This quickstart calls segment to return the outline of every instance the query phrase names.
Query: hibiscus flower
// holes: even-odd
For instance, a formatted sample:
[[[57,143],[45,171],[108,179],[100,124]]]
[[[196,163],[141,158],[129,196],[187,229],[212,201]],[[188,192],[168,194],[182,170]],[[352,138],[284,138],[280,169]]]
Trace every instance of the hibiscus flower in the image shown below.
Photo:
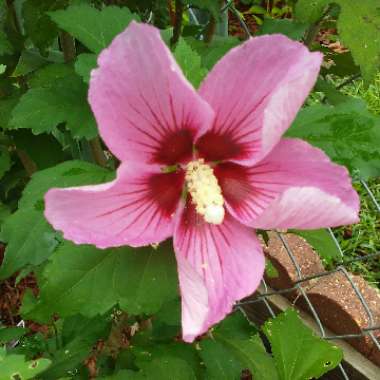
[[[359,202],[346,169],[331,162],[322,151],[298,139],[282,138],[314,84],[323,58],[319,52],[310,53],[306,47],[281,35],[255,37],[233,49],[215,65],[197,91],[188,83],[155,27],[132,22],[100,55],[97,69],[92,70],[89,93],[89,100],[97,121],[101,136],[110,150],[121,162],[114,181],[101,185],[49,190],[46,196],[46,217],[55,229],[63,231],[64,237],[78,244],[93,244],[100,248],[128,245],[136,247],[158,243],[172,236],[177,261],[182,302],[182,320],[183,340],[190,342],[231,311],[235,302],[255,291],[263,275],[265,259],[254,229],[295,228],[311,229],[353,223],[358,220]]]

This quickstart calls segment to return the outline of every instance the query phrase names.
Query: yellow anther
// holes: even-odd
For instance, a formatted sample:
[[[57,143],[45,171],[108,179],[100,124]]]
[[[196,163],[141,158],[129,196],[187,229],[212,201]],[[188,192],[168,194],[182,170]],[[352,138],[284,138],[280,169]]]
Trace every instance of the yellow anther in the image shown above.
[[[192,197],[192,201],[198,214],[202,215],[205,221],[212,224],[220,224],[223,222],[225,214],[224,205],[224,201],[221,189],[215,176],[213,170],[209,165],[205,164],[203,159],[198,159],[187,164],[185,177],[188,190]]]

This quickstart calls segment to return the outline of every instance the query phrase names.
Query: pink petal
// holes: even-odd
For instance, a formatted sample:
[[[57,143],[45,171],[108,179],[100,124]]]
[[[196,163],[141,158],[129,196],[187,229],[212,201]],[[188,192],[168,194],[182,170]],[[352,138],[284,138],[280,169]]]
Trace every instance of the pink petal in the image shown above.
[[[174,235],[174,246],[177,259],[182,300],[182,317],[183,339],[188,342],[192,341],[199,335],[207,331],[209,327],[223,319],[231,310],[236,301],[253,293],[258,286],[264,272],[264,258],[259,241],[257,239],[253,230],[244,226],[227,214],[224,221],[221,225],[212,225],[207,223],[196,213],[192,204],[190,202],[181,210]]]
[[[332,163],[328,157],[320,150],[301,140],[295,139],[282,139],[266,158],[255,166],[251,167],[244,167],[234,163],[221,164],[214,170],[223,192],[229,212],[244,224],[257,228],[269,229],[276,228],[303,228],[310,229],[354,223],[358,221],[359,199],[357,194],[352,187],[350,178],[346,168]]]
[[[93,244],[100,248],[104,248],[125,245],[140,246],[159,242],[171,236],[174,228],[173,216],[177,207],[181,195],[184,178],[183,172],[161,173],[157,167],[127,162],[121,165],[117,172],[117,178],[112,182],[99,185],[49,190],[45,196],[45,216],[55,229],[63,231],[64,237],[78,244]]]
[[[305,46],[282,35],[272,35],[252,38],[242,45],[233,49],[223,58],[216,65],[204,81],[200,89],[200,94],[213,108],[216,114],[215,120],[211,130],[199,139],[197,147],[203,157],[210,161],[229,160],[246,165],[250,165],[260,160],[274,147],[293,120],[295,116],[314,84],[318,74],[322,58],[321,53],[310,53]]]
[[[92,71],[89,94],[89,100],[96,118],[102,137],[112,152],[121,160],[129,160],[141,162],[166,164],[170,165],[188,160],[192,154],[192,142],[197,135],[209,127],[213,117],[213,112],[207,103],[203,101],[184,77],[180,69],[162,40],[158,30],[151,26],[132,22],[128,28],[114,39],[110,46],[101,53],[98,62],[99,68]]]

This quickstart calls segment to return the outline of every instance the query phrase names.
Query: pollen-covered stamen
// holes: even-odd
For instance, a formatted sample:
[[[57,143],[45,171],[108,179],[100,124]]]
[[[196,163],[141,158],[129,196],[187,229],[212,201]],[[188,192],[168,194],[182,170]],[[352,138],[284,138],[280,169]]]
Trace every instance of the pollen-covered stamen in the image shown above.
[[[225,213],[224,206],[224,201],[221,189],[215,176],[213,170],[209,165],[205,164],[203,159],[198,159],[187,164],[186,169],[186,180],[187,188],[192,197],[192,201],[195,206],[197,213],[203,216],[205,221],[212,224],[221,224],[223,221]]]

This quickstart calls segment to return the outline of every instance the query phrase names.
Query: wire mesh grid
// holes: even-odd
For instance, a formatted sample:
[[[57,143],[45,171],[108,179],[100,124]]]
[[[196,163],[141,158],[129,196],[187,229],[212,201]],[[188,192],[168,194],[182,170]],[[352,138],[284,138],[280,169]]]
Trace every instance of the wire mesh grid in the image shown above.
[[[302,296],[306,303],[310,313],[317,324],[321,337],[327,340],[359,338],[365,336],[369,336],[380,353],[380,343],[373,332],[380,331],[380,326],[375,324],[374,316],[369,306],[360,290],[351,277],[344,265],[340,265],[333,270],[323,272],[310,276],[303,276],[301,269],[294,254],[287,241],[286,235],[277,231],[276,234],[281,241],[295,269],[297,278],[293,287],[274,291],[268,291],[268,287],[264,279],[262,284],[265,291],[252,300],[240,302],[237,306],[242,306],[245,304],[251,304],[257,302],[263,302],[269,314],[274,317],[275,313],[270,305],[269,298],[276,294],[281,294],[296,291]],[[316,310],[302,285],[308,281],[330,275],[337,272],[342,273],[349,283],[364,309],[368,317],[368,325],[361,329],[360,333],[356,333],[337,335],[327,335],[326,330]],[[251,37],[251,33],[240,12],[236,9],[232,0],[228,0],[222,8],[220,12],[225,12],[230,11],[239,21],[247,37]],[[360,182],[374,206],[376,214],[380,214],[380,205],[367,183],[361,179]],[[346,263],[346,265],[354,261],[360,261],[369,260],[380,256],[380,252],[356,258]],[[332,240],[343,258],[343,251],[333,231],[329,228],[328,230]],[[343,379],[349,379],[349,376],[344,367],[340,363],[339,368]]]
[[[359,338],[367,336],[372,340],[376,348],[380,353],[380,343],[373,332],[377,331],[380,332],[380,325],[376,325],[374,316],[361,291],[344,266],[355,261],[360,261],[373,259],[380,256],[380,252],[359,257],[349,261],[344,265],[340,265],[333,270],[326,271],[309,276],[304,276],[298,263],[296,257],[287,241],[286,235],[280,232],[276,231],[276,233],[281,242],[295,269],[297,278],[292,287],[279,290],[269,291],[264,279],[262,283],[264,289],[263,293],[257,295],[254,299],[240,302],[238,306],[263,302],[269,314],[274,317],[275,313],[270,305],[270,297],[274,295],[289,293],[294,291],[298,291],[305,301],[311,315],[319,329],[320,336],[326,340]],[[363,307],[368,318],[368,326],[361,328],[360,333],[351,333],[339,335],[328,335],[321,319],[302,285],[311,280],[321,278],[325,276],[329,276],[338,272],[342,273],[349,283],[358,299]],[[379,203],[366,182],[362,180],[360,181],[372,202],[376,213],[380,215],[380,210]],[[332,230],[329,230],[330,235],[343,257],[343,252]],[[348,373],[340,363],[339,368],[343,379],[349,379]]]

